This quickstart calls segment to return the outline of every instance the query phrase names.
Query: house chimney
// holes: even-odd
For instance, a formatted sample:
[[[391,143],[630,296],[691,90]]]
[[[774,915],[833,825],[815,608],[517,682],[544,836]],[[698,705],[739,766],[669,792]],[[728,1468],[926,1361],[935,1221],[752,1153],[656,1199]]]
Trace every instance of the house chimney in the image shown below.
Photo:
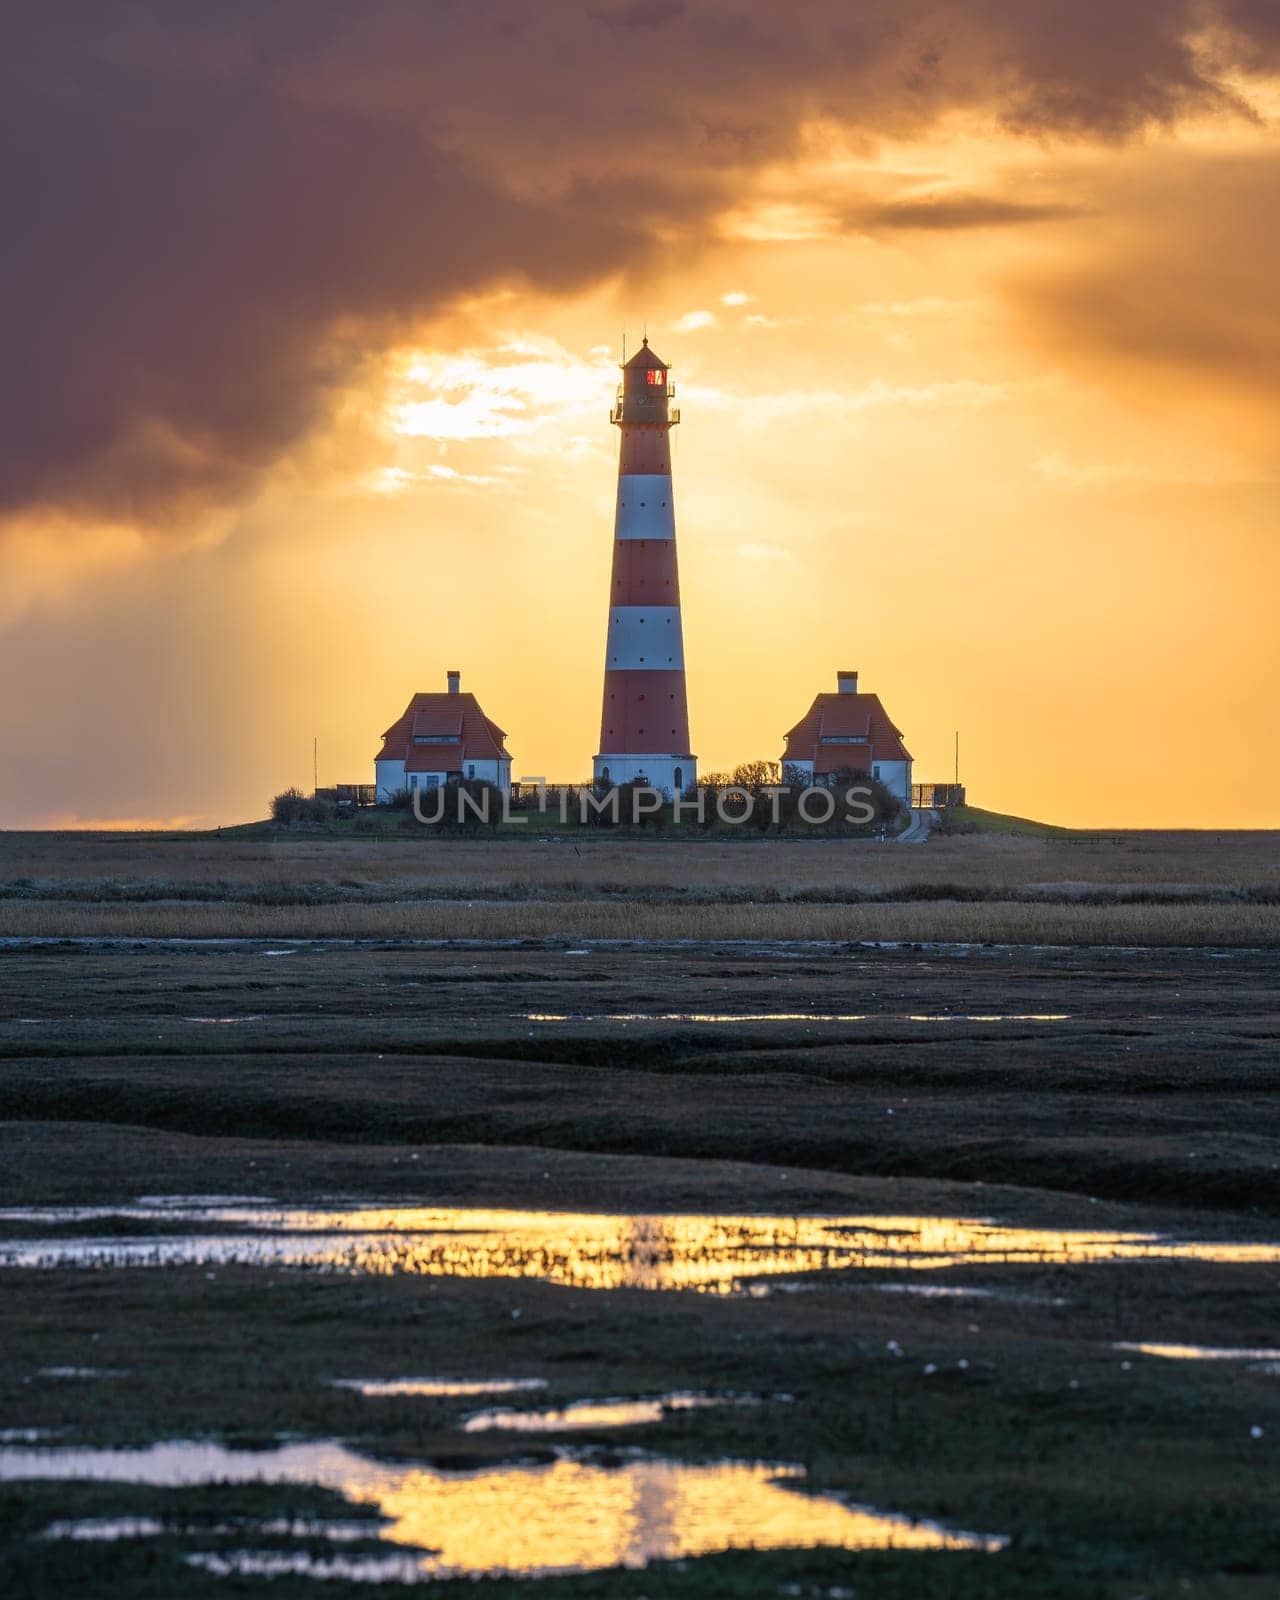
[[[858,672],[854,670],[841,670],[837,672],[838,692],[842,694],[858,694]]]
[[[460,691],[460,671],[456,669],[451,669],[447,671],[447,679],[448,693],[452,695],[457,695]]]

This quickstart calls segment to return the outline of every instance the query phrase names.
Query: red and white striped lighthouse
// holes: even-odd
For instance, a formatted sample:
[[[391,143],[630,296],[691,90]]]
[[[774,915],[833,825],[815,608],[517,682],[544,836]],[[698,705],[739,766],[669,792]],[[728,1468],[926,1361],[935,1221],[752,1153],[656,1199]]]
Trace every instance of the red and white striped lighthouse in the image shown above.
[[[679,420],[679,411],[668,404],[674,394],[666,367],[644,340],[640,351],[622,366],[623,379],[610,420],[621,428],[621,441],[600,742],[593,769],[597,782],[619,784],[638,780],[671,794],[679,794],[696,782],[696,759],[690,752],[670,454],[670,430]]]

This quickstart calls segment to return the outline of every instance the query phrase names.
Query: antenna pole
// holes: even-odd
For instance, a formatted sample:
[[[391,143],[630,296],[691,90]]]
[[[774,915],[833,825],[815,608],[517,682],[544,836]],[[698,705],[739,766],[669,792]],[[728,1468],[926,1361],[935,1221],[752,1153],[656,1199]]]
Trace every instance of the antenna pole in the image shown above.
[[[313,792],[318,791],[318,738],[313,736]]]

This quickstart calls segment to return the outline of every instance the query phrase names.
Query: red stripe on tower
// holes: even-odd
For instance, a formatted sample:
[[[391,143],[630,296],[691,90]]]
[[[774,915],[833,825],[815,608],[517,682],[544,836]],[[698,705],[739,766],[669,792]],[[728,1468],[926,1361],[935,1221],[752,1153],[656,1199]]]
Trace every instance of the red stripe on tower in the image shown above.
[[[670,455],[670,430],[679,420],[679,412],[668,404],[674,393],[665,364],[649,349],[647,338],[635,356],[622,367],[623,379],[611,419],[622,431],[599,754],[595,757],[594,776],[600,783],[643,781],[672,795],[696,783],[696,759],[690,752]]]

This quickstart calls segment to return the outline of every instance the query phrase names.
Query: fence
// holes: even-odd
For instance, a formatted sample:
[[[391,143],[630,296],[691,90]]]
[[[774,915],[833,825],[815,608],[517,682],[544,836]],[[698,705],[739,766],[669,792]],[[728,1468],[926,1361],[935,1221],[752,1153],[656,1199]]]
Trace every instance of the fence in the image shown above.
[[[358,807],[373,806],[375,802],[375,786],[371,784],[338,784],[325,788],[316,788],[315,799],[327,800],[340,807]]]
[[[963,806],[966,802],[964,785],[951,783],[922,783],[912,785],[911,809],[942,809],[954,806]]]

